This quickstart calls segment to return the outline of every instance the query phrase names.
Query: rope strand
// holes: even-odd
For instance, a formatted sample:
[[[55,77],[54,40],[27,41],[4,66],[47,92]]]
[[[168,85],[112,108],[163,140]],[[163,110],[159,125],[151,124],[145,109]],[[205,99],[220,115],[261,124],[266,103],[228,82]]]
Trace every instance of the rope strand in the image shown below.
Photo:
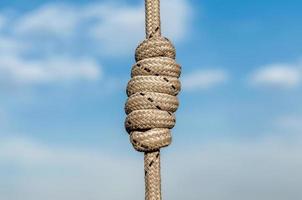
[[[161,184],[160,165],[160,150],[156,150],[158,151],[150,152],[146,152],[144,156],[145,179],[145,199],[148,200],[160,200],[162,199],[161,194]]]
[[[145,18],[146,34],[146,38],[149,38],[153,36],[160,36],[161,34],[161,29],[160,31],[161,26],[160,15],[160,0],[145,0]]]
[[[175,49],[173,45],[168,39],[161,36],[160,7],[160,0],[145,0],[145,4],[146,14],[145,18],[146,22],[146,38],[137,48],[135,54],[135,58],[137,62],[132,68],[131,79],[128,84],[127,89],[128,100],[125,106],[125,111],[127,115],[125,123],[126,130],[130,135],[130,140],[135,149],[144,153],[145,183],[145,200],[161,200],[160,152],[160,148],[168,146],[171,142],[172,138],[170,129],[174,128],[175,122],[175,117],[173,113],[177,110],[178,104],[178,100],[176,96],[180,90],[180,84],[179,79],[181,68],[175,61]]]

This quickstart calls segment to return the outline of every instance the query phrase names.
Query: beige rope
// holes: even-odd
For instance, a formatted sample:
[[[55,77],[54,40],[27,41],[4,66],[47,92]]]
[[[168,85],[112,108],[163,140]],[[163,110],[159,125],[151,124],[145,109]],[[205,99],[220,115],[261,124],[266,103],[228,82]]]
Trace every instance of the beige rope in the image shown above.
[[[131,142],[137,151],[145,152],[145,192],[146,200],[161,200],[160,154],[160,148],[167,146],[171,143],[171,134],[170,130],[175,126],[175,117],[173,113],[177,110],[178,104],[178,100],[176,96],[180,90],[180,84],[179,79],[181,68],[175,61],[175,48],[168,39],[161,36],[160,17],[160,0],[145,0],[146,18],[146,39],[136,48],[135,58],[137,62],[132,68],[131,79],[128,84],[127,89],[128,100],[125,106],[127,117],[125,123],[126,130],[130,135]]]

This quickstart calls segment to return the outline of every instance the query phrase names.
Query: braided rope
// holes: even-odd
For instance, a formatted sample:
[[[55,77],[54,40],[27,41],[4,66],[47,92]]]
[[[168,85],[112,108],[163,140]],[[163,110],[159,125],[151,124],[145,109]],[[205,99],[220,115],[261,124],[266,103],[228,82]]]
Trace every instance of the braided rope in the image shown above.
[[[145,169],[145,200],[161,200],[160,154],[160,148],[168,146],[171,142],[172,138],[170,130],[175,126],[175,117],[173,113],[177,110],[178,104],[178,100],[176,96],[180,90],[180,83],[179,79],[181,68],[175,61],[176,54],[174,46],[168,39],[161,36],[160,19],[160,0],[145,0],[146,18],[146,38],[137,48],[135,54],[136,64],[132,67],[131,78],[127,87],[127,91],[128,99],[125,106],[125,111],[127,115],[125,123],[126,130],[130,135],[130,140],[135,149],[145,153],[144,165]]]

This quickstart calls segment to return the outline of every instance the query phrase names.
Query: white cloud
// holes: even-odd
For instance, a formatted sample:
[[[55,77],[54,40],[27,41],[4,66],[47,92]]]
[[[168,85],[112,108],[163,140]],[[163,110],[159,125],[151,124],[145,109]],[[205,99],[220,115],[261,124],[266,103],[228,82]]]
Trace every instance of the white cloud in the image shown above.
[[[287,115],[279,117],[276,121],[276,123],[277,127],[282,129],[282,130],[287,132],[290,133],[300,134],[302,131],[302,115],[297,115],[298,114],[294,115]]]
[[[109,155],[104,153],[91,150],[55,147],[46,145],[32,140],[14,138],[4,139],[2,138],[0,142],[0,168],[7,165],[12,166],[18,171],[18,175],[12,177],[7,174],[1,174],[1,177],[6,177],[10,183],[8,189],[3,191],[0,187],[0,199],[6,199],[17,200],[21,195],[23,200],[37,200],[41,199],[50,200],[54,198],[58,200],[69,199],[77,200],[84,199],[124,199],[125,196],[134,200],[138,196],[136,190],[143,191],[143,185],[139,184],[143,177],[139,163],[124,156]],[[7,184],[7,181],[1,178],[0,185]]]
[[[217,70],[211,69],[213,70],[204,70],[194,71],[189,74],[183,76],[182,84],[182,88],[185,90],[203,90],[208,89],[224,84],[229,80],[229,77],[226,71],[219,69],[215,69]]]
[[[2,57],[8,55],[8,56],[18,54],[22,52],[27,50],[27,48],[23,42],[16,38],[7,36],[1,36],[1,33],[0,35],[0,56]]]
[[[162,169],[164,198],[179,200],[184,199],[191,200],[200,199],[223,200],[252,200],[256,199],[260,200],[275,199],[273,200],[298,199],[302,197],[301,187],[302,181],[302,144],[301,138],[291,141],[281,139],[267,138],[266,140],[246,142],[240,141],[226,142],[213,142],[201,147],[181,148],[177,151],[162,151]],[[7,185],[9,180],[9,188],[5,190],[1,186],[0,199],[6,199],[17,200],[21,196],[23,200],[55,199],[60,200],[70,199],[77,200],[88,198],[92,200],[101,199],[110,199],[114,200],[129,199],[137,200],[142,199],[144,194],[143,167],[143,159],[134,159],[134,151],[121,155],[111,152],[104,153],[100,151],[66,147],[51,146],[27,139],[8,138],[0,140],[0,162],[1,174],[0,185]],[[5,173],[5,166],[11,167],[18,172],[13,175]],[[181,191],[179,187],[180,182],[182,186]]]
[[[249,80],[251,84],[251,85],[258,86],[271,87],[282,88],[286,89],[298,87],[300,84],[302,80],[302,75],[301,66],[300,62],[295,64],[272,64],[264,66],[255,71],[251,76]]]
[[[68,149],[56,147],[52,147],[42,143],[36,141],[31,139],[20,138],[14,137],[16,138],[2,138],[0,148],[0,159],[2,163],[6,162],[10,162],[21,168],[24,167],[45,167],[48,165],[55,167],[59,166],[63,166],[68,167],[72,165],[76,165],[76,167],[93,167],[90,162],[96,161],[96,164],[102,164],[102,162],[97,162],[101,159],[104,159],[104,156],[99,154],[97,155],[92,150],[92,152],[84,150],[82,151],[74,149]]]
[[[162,31],[164,35],[172,39],[172,41],[179,41],[183,40],[191,34],[192,29],[192,25],[191,21],[194,14],[193,6],[190,4],[188,0],[164,0],[166,1],[162,1],[162,6],[161,10],[162,14]]]
[[[111,5],[107,7],[107,12],[99,12],[99,19],[95,25],[88,30],[91,37],[97,41],[100,47],[100,51],[106,54],[134,54],[133,50],[136,46],[144,37],[144,11],[143,6],[129,7],[122,7],[115,5]],[[88,14],[90,9],[87,9]]]
[[[97,62],[93,59],[84,58],[82,59],[77,58],[61,57],[51,57],[43,59],[39,59],[31,60],[25,59],[20,56],[2,57],[0,56],[0,79],[21,85],[26,84],[54,83],[60,82],[82,80],[98,80],[101,76],[100,68]]]
[[[11,81],[15,83],[30,84],[51,83],[81,79],[88,80],[94,80],[100,78],[100,68],[96,61],[102,56],[115,56],[120,57],[126,54],[132,54],[135,47],[144,37],[144,7],[143,2],[136,5],[128,5],[109,2],[105,2],[76,5],[64,3],[50,3],[23,13],[14,10],[15,15],[0,16],[0,28],[4,29],[6,34],[0,32],[0,76],[1,86],[7,81]],[[189,30],[191,14],[191,5],[185,0],[172,0],[170,1],[163,1],[162,6],[164,29],[165,33],[178,41],[184,39]],[[70,55],[80,55],[85,59],[83,59]],[[8,19],[10,23],[5,23]],[[67,55],[63,57],[60,55]]]
[[[302,195],[300,188],[302,181],[302,174],[301,170],[302,164],[302,159],[301,137],[296,141],[288,141],[280,139],[268,138],[265,140],[245,142],[244,141],[217,143],[212,143],[197,149],[186,150],[170,159],[164,168],[163,175],[168,174],[162,179],[169,178],[165,183],[168,187],[165,191],[170,191],[167,195],[167,199],[187,199],[238,200],[242,199],[249,200],[257,199],[262,200],[272,199],[276,200],[293,199],[300,199]],[[179,191],[179,182],[183,187]]]
[[[79,37],[89,39],[86,41],[92,41],[91,46],[98,48],[98,52],[103,55],[121,56],[127,54],[133,54],[133,50],[139,42],[144,39],[144,7],[143,3],[136,5],[128,5],[116,3],[103,2],[101,3],[94,3],[78,6],[74,6],[67,4],[47,4],[42,7],[27,13],[19,18],[15,24],[14,32],[23,37],[24,35],[36,37],[41,36],[52,38],[62,38],[66,40],[72,40]],[[163,29],[164,35],[169,37],[173,40],[178,41],[184,40],[191,29],[190,24],[192,10],[190,4],[185,0],[171,0],[162,2],[162,13]]]
[[[68,6],[61,4],[48,4],[50,5],[45,5],[37,9],[27,13],[19,18],[15,24],[15,32],[22,35],[25,34],[39,35],[48,34],[53,34],[53,36],[65,37],[70,36],[75,32],[75,29],[78,24],[78,16],[80,13],[70,5]]]
[[[110,54],[114,53],[121,54],[127,54],[131,53],[138,43],[143,40],[145,28],[144,21],[144,6],[142,3],[137,6],[120,6],[116,4],[107,5],[106,12],[99,11],[99,21],[90,30],[91,35],[98,41],[102,50]],[[191,29],[190,24],[192,12],[191,5],[185,0],[170,0],[168,1],[163,1],[161,10],[162,14],[162,22],[163,35],[164,35],[177,42],[183,40],[189,33]],[[95,10],[94,7],[86,10],[87,13],[96,13],[89,10],[91,9]],[[104,10],[102,6],[100,10]]]

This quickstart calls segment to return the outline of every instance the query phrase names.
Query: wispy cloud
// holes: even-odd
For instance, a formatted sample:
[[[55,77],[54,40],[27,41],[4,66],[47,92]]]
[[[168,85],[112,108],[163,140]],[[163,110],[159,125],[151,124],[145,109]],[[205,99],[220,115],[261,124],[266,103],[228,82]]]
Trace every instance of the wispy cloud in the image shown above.
[[[172,39],[172,41],[176,41],[177,42],[185,40],[189,37],[193,30],[193,27],[192,20],[195,14],[193,5],[187,0],[172,0],[168,1],[162,1],[162,26],[163,34]]]
[[[21,35],[41,35],[45,34],[60,37],[70,37],[74,33],[79,22],[79,16],[81,13],[70,5],[56,4],[48,4],[50,5],[45,5],[32,11],[25,14],[17,19],[14,26],[14,32]]]
[[[128,5],[108,2],[102,2],[77,5],[65,3],[50,3],[26,12],[22,13],[17,10],[13,11],[18,15],[10,15],[4,12],[0,16],[0,29],[5,31],[0,33],[0,79],[2,86],[7,82],[19,83],[27,85],[37,85],[43,83],[56,83],[79,80],[97,80],[101,78],[102,68],[100,58],[104,56],[122,57],[125,55],[134,54],[133,50],[140,40],[144,38],[144,4]],[[181,41],[190,32],[189,30],[191,15],[191,5],[185,0],[172,0],[163,2],[162,9],[165,26],[164,33],[177,41]]]
[[[135,47],[139,41],[144,40],[144,7],[143,3],[129,6],[122,4],[106,2],[101,2],[78,6],[67,4],[54,3],[45,5],[37,9],[27,13],[20,17],[14,24],[14,33],[20,36],[34,37],[48,37],[48,39],[63,39],[69,41],[77,40],[77,38],[84,38],[99,54],[104,55],[118,56],[132,54]],[[192,10],[191,5],[185,0],[172,0],[162,2],[163,27],[163,31],[165,35],[176,41],[182,41],[190,31]]]
[[[102,67],[96,57],[88,56],[72,56],[71,52],[65,51],[60,49],[60,41],[52,40],[55,45],[47,46],[51,44],[37,38],[36,42],[35,36],[46,34],[49,37],[54,39],[58,36],[66,36],[65,40],[70,40],[70,35],[73,31],[68,23],[75,23],[70,18],[65,17],[61,20],[58,19],[63,15],[63,11],[68,12],[67,7],[53,6],[46,7],[48,8],[43,7],[23,15],[16,19],[10,19],[8,16],[2,15],[2,21],[10,21],[10,25],[4,23],[3,27],[4,33],[0,33],[0,79],[1,87],[10,87],[11,85],[26,86],[33,86],[41,84],[55,84],[65,82],[83,81],[100,80],[102,73]],[[50,54],[48,49],[57,51],[58,53],[52,52]],[[56,46],[54,50],[51,46]],[[34,36],[30,39],[27,39],[31,36]]]
[[[51,146],[28,139],[12,138],[2,139],[0,143],[0,168],[5,171],[6,166],[14,166],[18,171],[18,176],[11,177],[10,175],[0,173],[1,177],[5,177],[12,182],[7,190],[0,189],[0,199],[18,199],[21,195],[23,200],[34,200],[43,199],[50,200],[54,198],[59,200],[68,199],[79,200],[84,198],[95,199],[124,199],[125,197],[133,199],[140,199],[137,194],[137,190],[142,191],[140,195],[143,195],[143,185],[139,183],[143,178],[139,168],[141,166],[135,160],[122,156],[109,155],[101,152],[76,148],[64,148]],[[0,185],[7,184],[1,178]],[[31,175],[28,180],[27,175]]]
[[[248,142],[240,141],[211,143],[201,148],[190,151],[185,151],[180,155],[175,155],[173,162],[169,162],[163,174],[168,173],[170,179],[166,183],[169,187],[167,190],[172,192],[167,195],[170,199],[201,199],[224,200],[237,200],[244,199],[251,200],[256,199],[263,200],[270,199],[279,200],[300,198],[302,194],[299,188],[302,182],[302,172],[298,169],[302,166],[301,155],[302,150],[300,146],[302,140],[298,139],[296,142],[273,138],[267,138],[260,141],[252,141]],[[183,185],[182,190],[177,190],[180,182]],[[173,172],[169,171],[173,168]]]
[[[83,80],[96,80],[100,78],[101,74],[99,64],[95,60],[91,59],[83,59],[63,57],[52,57],[44,59],[39,60],[39,59],[32,60],[24,59],[20,56],[4,57],[0,57],[0,77],[2,80],[6,80],[12,83],[23,84],[57,83],[60,82]]]
[[[276,119],[275,123],[277,126],[277,128],[282,129],[282,130],[287,132],[288,133],[300,134],[302,131],[302,115],[294,114],[290,114],[292,115],[285,115],[280,117]]]
[[[298,87],[301,83],[302,79],[302,67],[301,63],[290,64],[284,63],[273,63],[275,64],[271,64],[260,67],[259,69],[252,73],[249,79],[250,84],[254,86],[263,87],[269,87],[287,89],[294,88]]]
[[[101,50],[111,54],[113,53],[122,54],[127,54],[133,51],[133,47],[137,45],[139,41],[142,41],[144,37],[144,6],[143,3],[134,7],[126,6],[121,6],[114,4],[108,4],[105,10],[103,6],[99,6],[106,12],[96,12],[99,13],[95,16],[99,19],[95,25],[89,29],[89,33],[101,44]],[[163,33],[164,35],[177,42],[184,40],[187,35],[191,32],[191,27],[192,9],[190,4],[185,0],[172,0],[168,1],[163,1],[161,11],[162,11]],[[87,13],[94,13],[89,9],[95,10],[94,6],[91,8],[87,9]]]
[[[189,90],[187,91],[196,90],[204,90],[213,88],[226,83],[229,79],[229,76],[227,72],[223,70],[219,69],[212,69],[210,70],[202,70],[194,71],[189,74],[184,74],[183,79],[182,86],[184,90]]]
[[[202,147],[193,147],[177,152],[163,152],[162,172],[165,198],[178,200],[185,199],[191,200],[198,199],[229,200],[256,199],[263,200],[272,199],[276,200],[293,199],[299,199],[302,195],[300,188],[302,177],[301,169],[302,165],[302,150],[301,140],[289,141],[281,139],[267,138],[267,140],[246,142],[240,141],[219,142],[211,143]],[[65,148],[45,144],[27,139],[8,138],[0,140],[0,150],[1,176],[7,179],[0,179],[0,185],[7,184],[7,180],[14,181],[9,190],[0,191],[0,199],[16,199],[21,196],[23,200],[53,199],[54,197],[58,200],[69,199],[78,200],[89,197],[89,199],[130,199],[137,200],[143,198],[144,193],[143,170],[142,160],[134,159],[127,155],[106,154],[96,150]],[[6,165],[18,170],[18,176],[13,176],[5,173]],[[179,191],[179,183],[183,185]]]
[[[0,55],[1,57],[8,56],[12,56],[18,54],[22,53],[20,52],[24,52],[29,48],[25,45],[24,41],[20,40],[19,39],[12,36],[1,35],[1,32],[0,35]]]

